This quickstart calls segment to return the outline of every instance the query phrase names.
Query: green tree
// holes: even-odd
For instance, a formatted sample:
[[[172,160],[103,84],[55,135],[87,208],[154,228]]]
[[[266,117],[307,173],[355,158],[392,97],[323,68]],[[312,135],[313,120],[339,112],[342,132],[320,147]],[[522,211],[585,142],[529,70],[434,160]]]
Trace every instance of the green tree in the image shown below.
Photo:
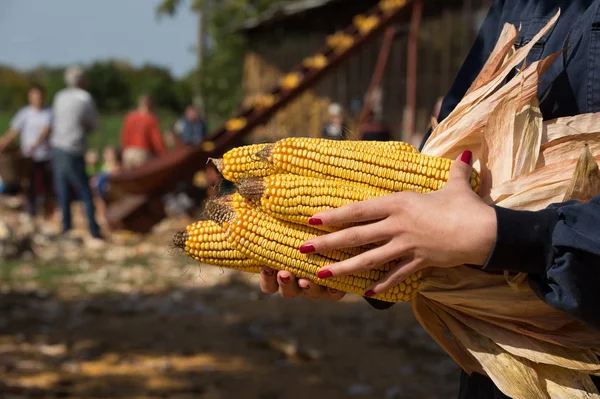
[[[210,41],[210,48],[206,48],[200,75],[202,94],[208,119],[212,126],[217,126],[234,113],[241,103],[243,93],[242,84],[243,60],[246,49],[245,37],[237,30],[244,21],[259,16],[270,7],[284,1],[278,0],[196,0],[192,4],[192,9],[198,12],[205,12],[206,31]],[[157,9],[158,15],[172,15],[185,3],[181,0],[164,0]]]
[[[30,83],[29,79],[24,75],[9,67],[0,66],[0,87],[0,109],[13,112],[26,104],[28,87]]]

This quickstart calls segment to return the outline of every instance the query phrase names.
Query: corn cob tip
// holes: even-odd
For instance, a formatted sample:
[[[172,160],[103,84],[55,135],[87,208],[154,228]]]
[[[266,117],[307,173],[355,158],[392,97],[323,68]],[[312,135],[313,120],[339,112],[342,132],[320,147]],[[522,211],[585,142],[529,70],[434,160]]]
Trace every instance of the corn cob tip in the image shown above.
[[[239,194],[246,199],[253,202],[259,201],[263,195],[265,190],[265,186],[264,182],[262,178],[244,178],[239,180],[237,187]]]
[[[205,209],[203,213],[203,217],[208,220],[212,220],[218,224],[221,225],[231,220],[235,217],[235,212],[231,205],[231,198],[228,196],[212,200],[207,202]]]
[[[224,166],[223,160],[220,158],[209,158],[208,161],[214,165],[219,173],[222,173]]]
[[[257,158],[258,158],[264,161],[268,161],[270,159],[274,146],[274,144],[269,144],[255,154]]]
[[[173,246],[178,249],[183,250],[185,250],[187,239],[188,241],[189,235],[187,229],[182,229],[175,234],[173,238]]]

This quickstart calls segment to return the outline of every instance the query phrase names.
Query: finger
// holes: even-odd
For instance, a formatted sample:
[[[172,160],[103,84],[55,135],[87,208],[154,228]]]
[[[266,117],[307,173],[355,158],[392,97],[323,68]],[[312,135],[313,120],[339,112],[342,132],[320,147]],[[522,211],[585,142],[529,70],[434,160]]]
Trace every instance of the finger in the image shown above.
[[[260,287],[262,292],[269,295],[273,294],[278,291],[278,286],[277,277],[274,270],[267,267],[262,267],[260,274]]]
[[[352,227],[317,237],[304,243],[300,248],[300,253],[324,252],[328,250],[344,248],[351,248],[382,241],[389,239],[390,235],[382,222],[378,222],[362,226]]]
[[[298,285],[302,290],[303,295],[309,299],[318,300],[329,299],[329,295],[328,292],[327,287],[322,286],[315,283],[307,279],[298,279]]]
[[[298,285],[296,277],[290,273],[286,271],[280,271],[277,275],[277,279],[279,287],[279,293],[283,298],[287,299],[291,299],[296,297],[300,295],[302,291]]]
[[[309,224],[317,225],[332,226],[340,225],[344,224],[380,220],[390,215],[386,205],[389,201],[388,196],[381,197],[348,204],[338,208],[325,211],[318,213],[309,219]]]
[[[474,173],[472,166],[471,168],[472,155],[472,151],[466,150],[453,162],[451,167],[449,173],[448,183],[457,184],[457,183],[464,184],[469,184],[473,173]]]
[[[386,244],[386,245],[364,252],[358,255],[340,262],[332,264],[319,270],[318,275],[319,278],[325,278],[338,277],[373,269],[388,262],[401,257],[406,252],[403,250],[398,250],[397,246],[390,244]]]
[[[400,283],[405,282],[408,277],[416,273],[424,268],[420,260],[409,259],[411,260],[401,261],[392,269],[387,273],[385,277],[378,281],[367,289],[365,296],[371,296],[384,293],[388,291]]]

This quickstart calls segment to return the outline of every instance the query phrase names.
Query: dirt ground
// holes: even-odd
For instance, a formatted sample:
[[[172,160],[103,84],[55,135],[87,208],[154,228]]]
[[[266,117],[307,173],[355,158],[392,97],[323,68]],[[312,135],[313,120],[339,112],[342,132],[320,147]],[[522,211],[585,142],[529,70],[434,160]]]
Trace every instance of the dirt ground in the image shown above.
[[[349,296],[339,303],[312,302],[304,299],[289,300],[261,295],[255,276],[193,263],[170,249],[171,236],[191,220],[166,220],[145,236],[122,233],[112,234],[106,247],[89,248],[78,238],[58,239],[47,226],[29,236],[32,251],[25,251],[17,259],[0,261],[0,398],[199,398],[203,399],[398,398],[443,399],[456,397],[458,367],[423,331],[414,318],[408,304],[399,304],[386,311],[377,311],[358,297]],[[20,224],[17,211],[3,205],[0,209],[1,219],[19,235]],[[86,225],[79,214],[75,224],[82,228]]]

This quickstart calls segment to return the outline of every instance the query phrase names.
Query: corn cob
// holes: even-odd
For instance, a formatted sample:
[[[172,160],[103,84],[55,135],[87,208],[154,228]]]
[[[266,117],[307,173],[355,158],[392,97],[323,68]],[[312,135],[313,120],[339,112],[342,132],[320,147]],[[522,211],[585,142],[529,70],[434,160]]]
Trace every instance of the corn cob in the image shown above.
[[[215,208],[223,208],[213,213],[213,220],[222,227],[230,247],[261,264],[279,270],[286,270],[299,277],[308,278],[316,283],[346,292],[362,295],[369,286],[384,276],[385,272],[395,265],[394,261],[375,269],[357,273],[353,275],[328,279],[321,279],[316,275],[319,269],[332,263],[357,255],[364,250],[360,248],[352,248],[328,251],[321,254],[302,254],[297,250],[302,243],[323,233],[316,229],[276,219],[250,206],[235,209],[225,204],[214,204]],[[377,295],[374,298],[390,302],[408,301],[413,298],[417,291],[420,273],[409,278],[384,294]],[[197,238],[196,230],[192,230],[187,241],[201,242],[202,238]]]
[[[362,183],[370,186],[393,191],[412,191],[425,193],[440,189],[447,181],[452,160],[438,157],[429,156],[415,152],[410,152],[399,150],[384,150],[379,147],[379,153],[375,154],[359,150],[349,151],[334,141],[318,143],[309,138],[293,138],[283,139],[267,146],[256,154],[282,173],[288,173],[311,177],[329,177]],[[477,192],[480,184],[480,176],[473,168],[470,183],[472,188]]]
[[[220,225],[211,220],[204,220],[192,224],[176,234],[173,241],[175,246],[184,250],[186,255],[199,262],[211,265],[229,268],[251,273],[258,273],[260,270],[260,265],[255,261],[232,248],[226,240],[225,233]]]
[[[270,164],[263,159],[259,158],[256,154],[267,147],[268,144],[253,144],[251,145],[237,147],[225,153],[222,159],[211,159],[211,160],[223,177],[227,180],[236,183],[241,177],[263,177],[273,173],[273,169]]]
[[[368,186],[357,183],[331,179],[319,178],[308,179],[303,176],[288,174],[275,174],[261,178],[241,179],[237,185],[239,194],[258,206],[260,210],[278,219],[300,224],[307,225],[308,219],[317,213],[328,209],[337,208],[347,204],[391,194],[391,191]],[[344,226],[335,228],[316,226],[319,230],[332,231]]]
[[[240,178],[258,177],[263,177],[280,171],[267,160],[257,154],[262,154],[273,144],[254,144],[245,146],[237,147],[225,153],[222,159],[213,159],[212,161],[226,180],[237,183]],[[398,151],[415,152],[419,152],[415,147],[406,143],[397,141],[336,141],[327,139],[315,138],[301,138],[315,146],[328,146],[333,145],[348,152],[369,155],[375,157],[385,153],[394,153]]]

